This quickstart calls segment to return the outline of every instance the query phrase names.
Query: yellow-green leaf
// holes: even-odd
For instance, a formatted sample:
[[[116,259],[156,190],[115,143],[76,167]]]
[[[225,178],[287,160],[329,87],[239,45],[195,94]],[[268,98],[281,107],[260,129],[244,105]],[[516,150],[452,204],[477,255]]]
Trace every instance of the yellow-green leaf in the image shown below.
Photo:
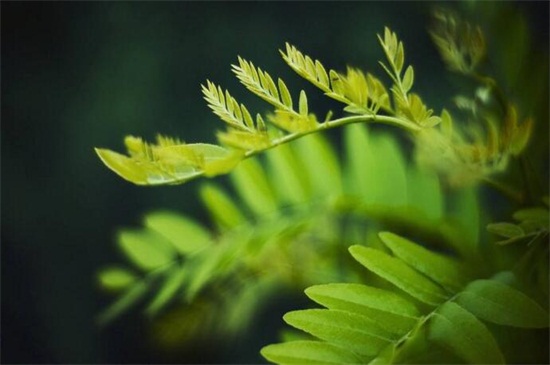
[[[208,209],[211,215],[219,226],[223,228],[229,228],[234,227],[242,223],[246,220],[243,214],[230,197],[220,188],[212,184],[203,184],[200,189],[200,194],[201,198]]]
[[[269,361],[279,364],[293,364],[300,365],[304,364],[321,365],[329,365],[356,364],[361,363],[361,359],[355,355],[350,351],[346,350],[341,347],[325,342],[300,340],[302,341],[295,341],[278,344],[269,345],[261,349],[261,354]]]
[[[289,324],[296,328],[300,329],[313,335],[321,339],[335,344],[362,355],[371,356],[376,354],[381,348],[390,343],[392,336],[379,325],[377,325],[372,321],[365,317],[345,311],[320,309],[310,309],[290,312],[284,315],[283,319]]]
[[[332,284],[316,285],[308,288],[304,291],[312,300],[330,309],[342,310],[362,315],[375,320],[380,323],[384,323],[387,330],[400,335],[404,334],[412,328],[417,321],[420,314],[414,304],[400,296],[392,292],[385,290],[360,284]]]
[[[132,284],[137,280],[137,275],[129,270],[121,267],[112,266],[101,270],[98,274],[98,280],[102,288],[107,290],[116,292],[126,288]]]
[[[180,253],[185,254],[192,253],[208,246],[211,244],[211,238],[209,232],[195,221],[191,219],[169,211],[159,211],[150,213],[145,216],[145,225],[154,230],[166,238]]]
[[[167,240],[156,232],[145,230],[139,231],[126,229],[118,232],[118,243],[120,247],[134,264],[140,268],[147,271],[158,268],[174,260],[176,253],[174,249]]]

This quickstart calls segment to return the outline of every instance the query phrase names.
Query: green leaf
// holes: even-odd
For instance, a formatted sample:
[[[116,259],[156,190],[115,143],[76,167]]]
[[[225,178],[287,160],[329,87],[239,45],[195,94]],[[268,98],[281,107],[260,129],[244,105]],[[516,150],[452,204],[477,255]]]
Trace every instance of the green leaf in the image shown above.
[[[95,148],[96,153],[104,164],[115,173],[126,180],[139,185],[146,185],[148,182],[148,174],[142,166],[131,158],[113,151],[106,149]],[[189,170],[189,175],[191,176],[195,173]]]
[[[371,174],[370,169],[373,159],[370,148],[368,130],[364,125],[358,124],[344,127],[344,144],[346,155],[346,160],[347,164],[346,168],[348,175],[346,180],[350,185],[346,190],[361,197],[366,203],[371,201],[372,197],[369,193]]]
[[[304,90],[301,90],[300,94],[299,95],[299,114],[303,116],[307,116],[308,114],[308,105],[307,98],[306,94]]]
[[[137,280],[137,275],[127,269],[113,266],[114,267],[109,267],[102,270],[98,273],[98,280],[100,284],[103,288],[107,290],[116,292],[126,288],[132,284]]]
[[[527,208],[516,211],[513,216],[515,220],[522,221],[532,221],[538,223],[542,227],[548,227],[549,221],[549,210],[545,208]]]
[[[396,74],[400,74],[404,64],[404,54],[403,43],[399,42],[396,50],[395,57],[395,62]]]
[[[286,85],[283,80],[279,78],[278,80],[278,84],[281,96],[281,99],[284,105],[286,105],[289,109],[293,109],[293,104],[291,96],[289,91]]]
[[[306,295],[316,302],[330,309],[334,309],[347,311],[365,316],[385,325],[387,330],[401,335],[412,328],[420,315],[414,304],[406,300],[400,296],[392,292],[359,284],[326,284],[309,287],[305,291]]]
[[[414,70],[412,66],[408,66],[405,72],[402,82],[402,87],[404,92],[407,93],[412,87],[414,80]]]
[[[461,292],[456,301],[460,305],[478,317],[493,323],[517,327],[534,328],[547,328],[549,325],[549,320],[548,313],[541,308],[537,303],[521,292],[509,286],[494,280],[478,280],[469,284],[463,292]]]
[[[372,197],[372,202],[386,206],[403,206],[407,205],[407,187],[406,166],[403,156],[395,138],[387,134],[373,135],[370,139],[370,148],[372,160],[368,172],[370,176],[369,193]]]
[[[203,227],[191,219],[169,211],[159,211],[150,213],[145,216],[145,225],[163,236],[172,243],[177,250],[183,254],[187,254],[192,253],[208,246],[211,244],[211,238],[209,232]]]
[[[459,225],[462,236],[462,243],[459,248],[463,254],[469,256],[473,255],[477,248],[477,244],[479,240],[480,224],[480,211],[477,188],[474,187],[470,188],[462,188],[454,198],[454,210],[453,215]]]
[[[143,281],[140,281],[128,288],[122,295],[118,297],[116,301],[99,314],[97,318],[97,321],[100,326],[104,326],[111,322],[118,317],[132,306],[136,304],[145,294],[148,288],[147,284]]]
[[[166,239],[155,232],[146,230],[139,231],[126,229],[118,232],[118,242],[119,246],[134,264],[145,271],[149,271],[160,267],[170,262],[175,259],[176,254],[173,248]]]
[[[407,185],[405,163],[399,148],[393,139],[388,135],[372,135],[364,125],[350,125],[345,128],[344,145],[346,149],[347,168],[349,175],[348,180],[351,185],[348,189],[354,194],[359,195],[365,204],[375,204],[385,206],[403,206],[407,204]]]
[[[521,237],[525,235],[525,233],[521,227],[512,223],[502,222],[500,223],[493,223],[487,225],[487,230],[492,233],[496,234],[502,237],[510,238]]]
[[[349,351],[330,343],[315,341],[294,341],[278,344],[268,345],[261,349],[261,354],[269,361],[280,364],[311,364],[328,365],[355,364],[362,363],[361,359]]]
[[[309,180],[317,196],[327,197],[328,196],[341,194],[342,190],[342,182],[341,178],[342,174],[338,159],[333,148],[321,134],[313,134],[300,139],[296,143],[297,151],[309,176]]]
[[[407,197],[409,205],[420,210],[425,214],[427,219],[435,220],[439,220],[443,217],[444,207],[444,198],[442,194],[440,181],[436,173],[429,171],[424,171],[413,165],[411,165],[407,171]]]
[[[252,158],[242,162],[238,168],[230,175],[234,186],[241,198],[256,215],[262,216],[266,214],[273,213],[277,208],[277,201],[271,186],[262,166],[257,159]]]
[[[431,340],[447,348],[471,364],[503,364],[505,361],[496,341],[485,325],[481,322],[470,312],[458,305],[452,302],[448,302],[439,308],[430,321],[429,333],[428,335]]]
[[[220,188],[212,184],[203,184],[200,189],[200,195],[205,205],[208,209],[214,220],[221,228],[230,228],[241,224],[247,220],[229,196]]]
[[[168,276],[162,287],[156,294],[154,298],[151,302],[146,309],[146,313],[150,316],[154,316],[169,303],[169,301],[175,297],[179,289],[181,288],[188,276],[188,271],[186,267],[176,267],[166,273],[167,277]]]
[[[455,292],[463,286],[464,276],[464,272],[460,267],[457,261],[445,256],[433,252],[411,241],[390,232],[382,232],[378,234],[382,241],[395,255],[415,269],[432,279],[451,291]]]
[[[321,339],[338,345],[362,355],[371,356],[376,355],[380,349],[390,343],[392,335],[383,329],[383,327],[363,316],[344,311],[320,309],[310,309],[290,312],[284,315],[283,319],[289,324],[294,327],[309,333]]]
[[[288,144],[284,144],[268,152],[267,156],[270,167],[270,172],[272,183],[276,190],[281,200],[288,203],[295,204],[299,204],[309,200],[311,195],[310,186],[307,175],[301,162],[297,159],[292,147]]]
[[[437,305],[447,299],[446,293],[437,285],[399,259],[390,256],[379,250],[358,245],[354,245],[349,248],[350,252],[355,259],[365,267],[379,276],[385,279],[420,301],[432,305]]]

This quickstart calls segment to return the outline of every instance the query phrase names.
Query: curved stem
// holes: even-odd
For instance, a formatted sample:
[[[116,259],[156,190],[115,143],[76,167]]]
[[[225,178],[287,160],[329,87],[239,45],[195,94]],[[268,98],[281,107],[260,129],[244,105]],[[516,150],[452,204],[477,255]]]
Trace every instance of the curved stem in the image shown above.
[[[492,179],[486,177],[481,180],[488,185],[497,190],[512,200],[520,204],[522,204],[524,200],[524,196],[521,191],[518,191],[510,187]]]
[[[340,118],[320,124],[318,128],[292,133],[276,139],[274,140],[265,148],[257,150],[250,150],[245,153],[245,158],[253,156],[278,146],[319,131],[339,127],[350,124],[365,122],[376,122],[398,126],[412,132],[421,131],[421,127],[409,121],[391,116],[382,116],[372,114],[374,115],[360,115]]]

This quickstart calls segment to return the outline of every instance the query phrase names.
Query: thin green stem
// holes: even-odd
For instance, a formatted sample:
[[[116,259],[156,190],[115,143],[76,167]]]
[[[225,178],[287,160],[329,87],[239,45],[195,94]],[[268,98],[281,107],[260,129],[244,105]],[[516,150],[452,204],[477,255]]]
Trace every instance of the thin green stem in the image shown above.
[[[522,192],[514,189],[497,181],[491,179],[486,177],[481,180],[488,185],[497,190],[512,200],[520,204],[523,202],[524,198]]]
[[[365,122],[375,122],[393,125],[401,127],[409,131],[414,132],[421,130],[421,127],[409,121],[391,116],[369,115],[360,115],[358,116],[344,117],[320,124],[318,128],[289,134],[274,140],[265,148],[257,150],[250,150],[245,153],[245,158],[253,156],[278,146],[300,138],[310,134],[325,130],[339,127],[350,124]]]

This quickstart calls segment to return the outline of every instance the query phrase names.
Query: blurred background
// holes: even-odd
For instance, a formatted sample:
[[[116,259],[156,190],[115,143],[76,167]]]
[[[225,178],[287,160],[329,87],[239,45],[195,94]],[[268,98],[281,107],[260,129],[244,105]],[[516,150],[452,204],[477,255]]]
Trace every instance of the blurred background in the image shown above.
[[[121,150],[123,137],[129,133],[152,140],[157,132],[181,138],[187,142],[214,142],[214,131],[222,125],[203,103],[200,86],[207,78],[230,89],[233,95],[256,113],[270,109],[240,86],[229,69],[239,55],[286,81],[291,91],[305,88],[315,109],[325,111],[333,105],[285,66],[278,53],[287,40],[328,67],[343,71],[348,64],[383,75],[376,62],[383,57],[375,35],[389,25],[405,43],[407,62],[415,66],[417,92],[438,112],[454,93],[452,76],[448,76],[426,32],[431,9],[439,3],[427,2],[20,2],[1,2],[1,188],[1,309],[1,363],[109,363],[230,362],[236,352],[241,354],[239,362],[260,362],[259,347],[275,339],[277,329],[259,326],[254,330],[267,332],[252,342],[242,341],[234,347],[210,344],[207,352],[185,349],[168,353],[155,347],[139,309],[130,313],[103,330],[95,326],[95,316],[113,299],[99,290],[95,280],[96,270],[104,265],[124,260],[113,242],[116,228],[139,225],[144,212],[157,208],[169,208],[208,222],[196,195],[198,182],[174,187],[148,188],[132,186],[103,167],[92,148],[98,146]],[[511,26],[513,20],[525,16],[520,27],[545,58],[548,50],[548,2],[470,2],[450,4],[463,9],[487,27],[497,36],[493,47],[506,47],[511,33],[523,40]],[[513,70],[519,59],[505,63]],[[278,319],[282,313],[269,313]]]

